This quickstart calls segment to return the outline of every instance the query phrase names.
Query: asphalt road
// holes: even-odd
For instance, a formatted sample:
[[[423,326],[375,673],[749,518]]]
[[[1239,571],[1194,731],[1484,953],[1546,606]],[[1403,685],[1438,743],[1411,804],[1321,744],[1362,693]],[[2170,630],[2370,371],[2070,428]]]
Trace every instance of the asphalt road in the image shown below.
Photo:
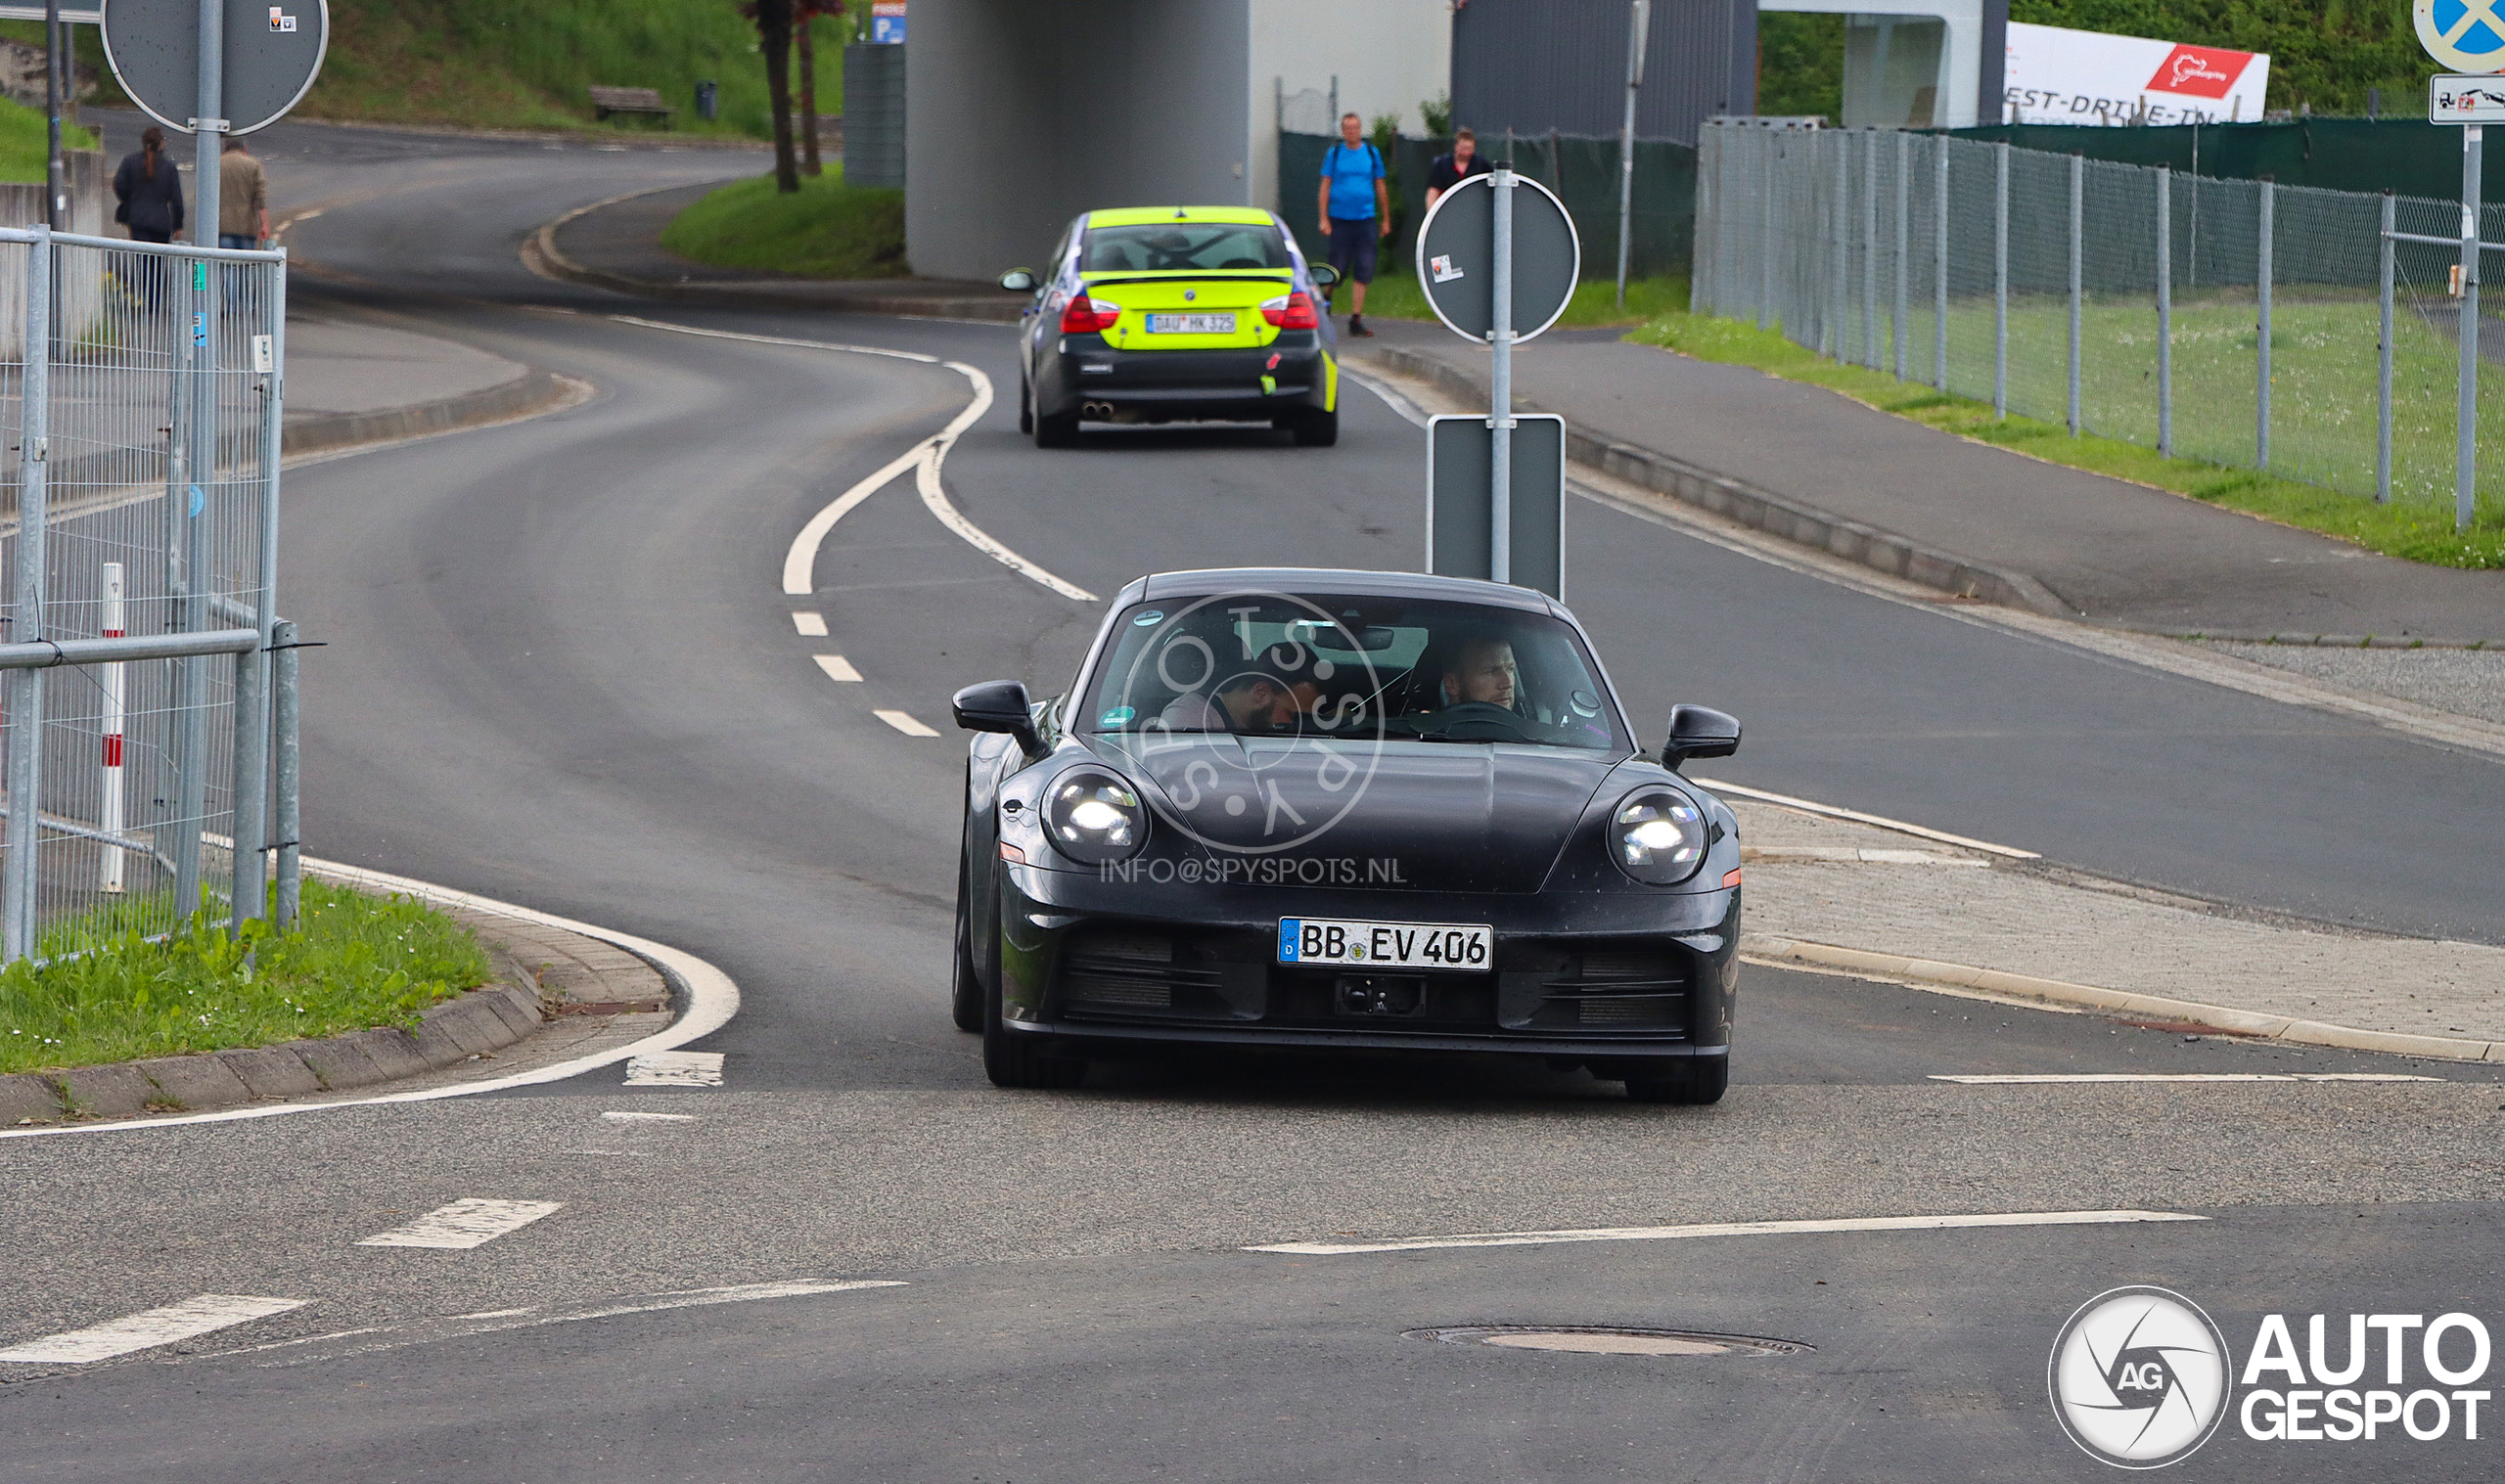
[[[209,1292],[302,1300],[290,1311],[115,1364],[0,1367],[0,1458],[26,1479],[1181,1479],[2037,1478],[2094,1473],[2046,1414],[2043,1358],[2070,1310],[2117,1283],[2163,1282],[2207,1304],[2241,1355],[2263,1314],[2482,1311],[2497,1289],[2500,1091],[2482,1070],[2250,1046],[1828,977],[1748,969],[1733,1095],[1713,1109],[1635,1107],[1590,1078],[1472,1063],[1208,1061],[1106,1074],[1077,1094],[996,1093],[943,1009],[959,742],[900,735],[874,707],[944,726],[946,693],[977,678],[1067,678],[1096,611],[1015,574],[944,529],[901,480],[843,518],[800,600],[778,591],[785,545],[809,515],[956,413],[969,383],[945,368],[616,321],[908,349],[979,367],[1002,395],[947,460],[948,494],[986,532],[1097,594],[1150,567],[1234,563],[1415,564],[1417,432],[1378,401],[1352,393],[1334,451],[1238,433],[1124,432],[1045,456],[1014,434],[1014,364],[1000,327],[661,309],[531,279],[512,255],[527,228],[622,190],[753,170],[756,156],[598,152],[284,125],[264,138],[282,206],[326,203],[290,240],[336,278],[296,284],[594,383],[598,398],[560,416],[332,461],[290,474],[282,605],[328,647],[307,659],[307,834],[319,852],[622,927],[701,954],[742,984],[720,1090],[620,1089],[610,1074],[505,1096],[230,1123],[1,1141],[0,1342],[45,1335]],[[1826,585],[1591,506],[1571,513],[1571,597],[1639,716],[1703,699],[1750,723],[1729,777],[2037,849],[2075,866],[2267,908],[2495,941],[2493,764]],[[2156,1224],[1721,1236],[1315,1256],[1239,1250],[1296,1239],[2090,1209],[2207,1217]],[[2491,1443],[2258,1444],[2227,1427],[2185,1476],[2493,1478]],[[1745,1359],[1559,1355],[1408,1337],[1421,1327],[1491,1324],[1632,1325],[1769,1337],[1811,1348]],[[462,1197],[560,1202],[545,1218],[464,1252],[358,1245],[361,1239]],[[1943,1072],[2335,1072],[2428,1075],[2437,1081],[1973,1086],[1931,1080]],[[843,652],[864,681],[827,681],[814,652]],[[828,640],[796,635],[795,609],[824,613]],[[829,1279],[900,1286],[795,1292]]]

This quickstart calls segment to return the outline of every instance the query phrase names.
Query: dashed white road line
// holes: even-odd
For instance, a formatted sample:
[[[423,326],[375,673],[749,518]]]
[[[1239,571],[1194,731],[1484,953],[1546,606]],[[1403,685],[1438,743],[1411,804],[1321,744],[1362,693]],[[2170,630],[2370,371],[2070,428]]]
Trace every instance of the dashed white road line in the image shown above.
[[[788,548],[783,570],[783,590],[788,596],[811,593],[816,556],[825,538],[843,516],[908,468],[918,468],[919,490],[927,507],[947,527],[981,552],[1057,594],[1080,602],[1095,602],[1095,595],[1062,579],[1006,547],[968,520],[946,498],[940,479],[945,458],[955,441],[988,410],[995,398],[989,377],[970,364],[890,348],[706,329],[619,314],[609,316],[615,322],[698,337],[877,356],[944,367],[966,377],[974,393],[969,403],[937,433],[860,481],[806,521]]]
[[[2187,1084],[2441,1082],[2444,1078],[2415,1074],[2360,1073],[2194,1073],[1930,1074],[1928,1079],[1965,1085],[2030,1085],[2140,1083]]]
[[[698,1115],[691,1114],[619,1110],[609,1110],[602,1113],[603,1119],[620,1122],[687,1122],[698,1121]]]
[[[934,738],[940,734],[904,711],[892,709],[878,709],[873,712],[878,718],[907,737],[918,738]]]
[[[627,1062],[624,1086],[720,1086],[723,1081],[723,1054],[707,1052],[662,1051],[633,1057]]]
[[[101,1325],[27,1341],[0,1351],[0,1362],[34,1364],[86,1364],[175,1342],[304,1306],[309,1300],[272,1297],[205,1294],[175,1304],[116,1319]]]
[[[406,1225],[361,1239],[357,1245],[460,1250],[474,1248],[546,1217],[562,1207],[564,1202],[477,1198],[462,1198],[449,1203]]]
[[[1408,1237],[1364,1241],[1303,1241],[1249,1246],[1242,1250],[1296,1255],[1333,1255],[1449,1248],[1492,1247],[1573,1242],[1658,1240],[1701,1237],[1883,1232],[2205,1221],[2209,1218],[2191,1214],[2134,1210],[2079,1211],[1792,1220],[1654,1227],[1589,1229]]]
[[[831,680],[847,683],[859,683],[863,678],[856,668],[843,654],[821,653],[813,656],[817,664]]]
[[[797,634],[804,637],[826,637],[829,632],[823,613],[814,611],[794,611],[792,617]]]

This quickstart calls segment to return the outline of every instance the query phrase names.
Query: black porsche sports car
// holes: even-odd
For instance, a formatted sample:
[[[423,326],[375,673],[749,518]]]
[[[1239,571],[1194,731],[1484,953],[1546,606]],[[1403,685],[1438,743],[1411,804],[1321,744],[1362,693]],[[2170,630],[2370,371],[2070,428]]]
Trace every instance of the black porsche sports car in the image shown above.
[[[1742,895],[1736,820],[1720,801],[1678,776],[1683,760],[1733,753],[1741,732],[1730,716],[1699,706],[1675,706],[1660,760],[1640,749],[1583,629],[1561,604],[1526,588],[1417,574],[1308,569],[1235,569],[1157,574],[1118,593],[1069,693],[1038,703],[1015,681],[970,686],[953,697],[957,724],[972,731],[957,912],[953,1012],[960,1028],[983,1033],[986,1072],[1002,1087],[1072,1086],[1090,1060],[1187,1045],[1518,1053],[1621,1080],[1637,1100],[1709,1103],[1726,1088]]]

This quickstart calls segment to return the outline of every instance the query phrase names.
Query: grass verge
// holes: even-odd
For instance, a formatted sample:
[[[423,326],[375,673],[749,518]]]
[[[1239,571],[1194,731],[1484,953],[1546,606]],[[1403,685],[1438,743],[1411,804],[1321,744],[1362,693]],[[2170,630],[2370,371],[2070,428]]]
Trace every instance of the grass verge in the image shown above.
[[[2450,502],[2400,498],[2387,504],[2253,471],[2160,454],[2148,447],[2091,435],[2072,437],[2064,425],[2014,416],[1995,419],[1990,404],[1946,394],[1874,371],[1827,360],[1772,332],[1735,321],[1679,312],[1661,314],[1628,337],[1707,360],[1747,366],[1792,381],[1826,386],[1867,405],[1940,429],[2083,471],[2146,484],[2347,541],[2380,553],[2425,563],[2470,568],[2505,568],[2505,502],[2483,496],[2470,530],[2456,531]]]
[[[771,174],[718,188],[682,210],[661,233],[660,246],[683,258],[715,266],[771,271],[826,279],[873,279],[906,277],[902,191],[843,186],[838,161],[829,163],[823,176],[802,178],[799,193],[778,194]]]
[[[23,960],[0,972],[0,1072],[31,1071],[263,1045],[389,1025],[412,1026],[421,1011],[486,981],[492,969],[487,954],[471,933],[444,915],[403,896],[379,897],[307,879],[298,929],[284,936],[271,936],[264,922],[248,923],[246,938],[231,941],[221,925],[203,917],[171,938],[154,942],[132,933],[104,942],[80,957],[35,967]]]
[[[1688,280],[1681,278],[1630,279],[1625,308],[1617,306],[1615,280],[1582,280],[1557,323],[1558,328],[1588,328],[1642,325],[1662,315],[1685,310],[1689,298]],[[1366,312],[1369,317],[1427,320],[1435,318],[1414,276],[1404,269],[1380,273],[1369,289]],[[1344,311],[1349,301],[1346,292],[1335,294],[1339,309]]]
[[[0,183],[40,183],[45,180],[48,149],[48,122],[45,113],[0,97]],[[90,130],[64,122],[64,144],[67,149],[91,150],[97,147],[96,137]]]

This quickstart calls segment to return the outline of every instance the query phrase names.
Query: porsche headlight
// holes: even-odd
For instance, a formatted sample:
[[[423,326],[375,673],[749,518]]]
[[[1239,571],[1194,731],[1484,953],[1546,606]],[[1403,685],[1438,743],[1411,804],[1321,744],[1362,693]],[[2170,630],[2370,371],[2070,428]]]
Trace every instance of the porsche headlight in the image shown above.
[[[1685,795],[1667,788],[1645,788],[1623,799],[1613,815],[1609,841],[1616,864],[1630,877],[1649,884],[1675,884],[1693,876],[1704,863],[1710,839],[1701,806]]]
[[[1104,865],[1127,859],[1141,848],[1147,833],[1147,816],[1134,789],[1117,779],[1102,772],[1082,771],[1066,775],[1052,785],[1046,803],[1046,827],[1052,845],[1065,856],[1086,865]]]

